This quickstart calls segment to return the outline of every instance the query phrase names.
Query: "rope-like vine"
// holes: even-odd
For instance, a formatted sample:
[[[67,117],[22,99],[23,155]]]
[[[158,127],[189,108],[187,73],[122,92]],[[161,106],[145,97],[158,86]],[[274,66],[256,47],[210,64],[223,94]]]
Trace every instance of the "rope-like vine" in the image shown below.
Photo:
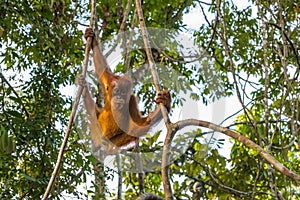
[[[75,100],[73,105],[71,114],[70,115],[68,125],[66,129],[66,131],[63,142],[62,142],[58,156],[56,164],[51,177],[49,181],[46,189],[42,199],[45,200],[47,199],[50,193],[55,181],[56,176],[57,177],[62,160],[65,148],[67,144],[68,138],[70,134],[71,129],[76,113],[83,90],[83,86],[79,85],[79,86]],[[84,78],[86,75],[89,57],[89,51],[90,53],[92,39],[89,37],[86,44],[85,51],[85,55],[84,62],[82,70],[82,74]],[[96,6],[95,0],[91,0],[91,12],[90,23],[90,27],[93,28],[95,13],[95,4]]]

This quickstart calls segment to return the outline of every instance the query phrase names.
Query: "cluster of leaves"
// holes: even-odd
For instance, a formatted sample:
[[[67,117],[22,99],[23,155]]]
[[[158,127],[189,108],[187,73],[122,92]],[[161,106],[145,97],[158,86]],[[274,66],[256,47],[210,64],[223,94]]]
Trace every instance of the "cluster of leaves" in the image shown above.
[[[1,50],[0,60],[1,64],[0,98],[1,110],[0,115],[1,137],[4,141],[8,134],[8,141],[3,143],[3,151],[1,150],[1,162],[0,171],[1,175],[0,198],[7,199],[20,198],[39,199],[43,194],[51,175],[62,139],[72,103],[71,94],[64,94],[61,89],[73,83],[78,70],[83,58],[82,32],[78,30],[78,24],[76,20],[79,14],[85,11],[84,5],[77,2],[65,1],[11,1],[1,0],[0,5],[1,20],[0,24],[1,34],[0,42]],[[74,131],[70,140],[70,151],[66,152],[60,178],[57,179],[58,183],[53,190],[53,196],[58,197],[62,195],[62,191],[72,194],[76,185],[82,182],[83,175],[77,176],[81,168],[88,169],[89,162],[83,153],[85,149],[78,143],[79,135]]]

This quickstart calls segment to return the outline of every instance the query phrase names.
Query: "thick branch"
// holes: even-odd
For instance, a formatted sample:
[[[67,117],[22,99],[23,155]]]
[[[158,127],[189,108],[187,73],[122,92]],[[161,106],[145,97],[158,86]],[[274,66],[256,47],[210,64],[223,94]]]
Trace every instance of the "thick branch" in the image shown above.
[[[183,128],[187,126],[199,126],[212,129],[213,130],[222,133],[235,139],[239,141],[248,147],[254,150],[261,155],[264,159],[275,167],[278,171],[294,180],[295,181],[299,184],[300,184],[300,176],[286,167],[276,159],[260,146],[258,145],[248,138],[236,132],[215,124],[206,121],[193,119],[186,119],[188,120],[183,120],[173,124],[175,130],[178,130]]]

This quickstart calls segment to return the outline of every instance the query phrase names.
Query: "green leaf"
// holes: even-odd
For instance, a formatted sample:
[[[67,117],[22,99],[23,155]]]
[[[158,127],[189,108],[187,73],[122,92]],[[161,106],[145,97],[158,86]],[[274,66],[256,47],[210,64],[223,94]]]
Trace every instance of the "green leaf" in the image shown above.
[[[24,173],[21,173],[21,177],[22,176],[26,179],[33,182],[37,182],[38,181],[34,178]]]

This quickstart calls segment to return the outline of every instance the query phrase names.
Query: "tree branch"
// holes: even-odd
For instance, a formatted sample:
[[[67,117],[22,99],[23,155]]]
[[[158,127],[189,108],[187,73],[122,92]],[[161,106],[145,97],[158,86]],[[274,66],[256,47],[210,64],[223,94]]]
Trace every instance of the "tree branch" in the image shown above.
[[[284,28],[282,28],[276,24],[270,22],[266,22],[266,24],[271,25],[278,29],[280,31],[281,31],[284,36],[290,45],[295,56],[297,67],[298,65],[298,69],[300,69],[300,62],[299,55],[297,49],[292,41],[288,36],[284,30],[282,29]]]
[[[185,120],[179,121],[173,124],[172,125],[176,131],[183,128],[187,126],[198,126],[208,128],[218,132],[222,133],[239,141],[245,145],[246,146],[254,150],[262,156],[268,163],[273,165],[278,171],[294,180],[296,183],[300,184],[300,176],[286,167],[276,159],[260,146],[258,145],[248,138],[236,132],[215,124],[206,121],[193,119],[189,119]]]
[[[188,156],[188,160],[189,159],[194,162],[201,166],[209,177],[210,177],[212,182],[219,186],[219,187],[225,191],[229,191],[229,192],[234,194],[240,197],[243,196],[248,196],[251,194],[248,192],[240,191],[235,189],[228,186],[223,183],[222,182],[212,170],[207,166],[194,159],[192,156]],[[211,186],[215,187],[215,185],[211,184]]]

